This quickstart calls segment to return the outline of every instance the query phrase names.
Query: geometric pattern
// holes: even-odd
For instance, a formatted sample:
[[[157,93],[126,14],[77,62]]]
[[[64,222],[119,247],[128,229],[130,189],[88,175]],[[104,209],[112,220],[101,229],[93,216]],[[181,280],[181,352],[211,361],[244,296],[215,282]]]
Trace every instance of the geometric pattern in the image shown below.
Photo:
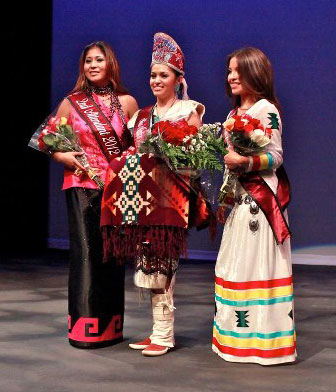
[[[189,177],[183,176],[183,180],[173,172],[158,158],[150,154],[136,154],[115,159],[111,162],[107,172],[105,187],[102,203],[101,226],[120,226],[124,225],[157,226],[164,226],[177,227],[187,229],[189,221],[189,202],[190,196]],[[202,215],[202,210],[194,212]]]
[[[237,327],[249,327],[248,323],[250,322],[246,319],[248,316],[248,311],[235,311],[237,319]]]
[[[220,356],[225,359],[237,362],[254,362],[264,364],[280,363],[294,360],[296,351],[296,343],[294,319],[294,313],[292,309],[293,293],[293,281],[292,276],[288,276],[269,280],[234,281],[226,280],[216,275],[215,284],[215,295],[217,311],[214,322],[212,345],[213,350]],[[249,310],[235,310],[247,308]]]
[[[180,48],[173,38],[166,34],[162,33],[156,33],[154,37],[154,42],[152,54],[152,64],[164,64],[174,69],[184,75],[184,57],[182,52]]]
[[[275,129],[279,130],[280,126],[278,117],[276,113],[268,113],[268,118],[270,121],[271,122],[267,125],[269,126],[273,129]]]
[[[126,224],[136,224],[138,221],[138,215],[142,208],[146,207],[150,203],[144,200],[139,193],[138,188],[141,181],[146,175],[140,165],[140,155],[132,155],[126,158],[126,163],[118,175],[123,185],[123,191],[118,199],[118,200],[113,204],[119,208],[123,215],[122,222]]]

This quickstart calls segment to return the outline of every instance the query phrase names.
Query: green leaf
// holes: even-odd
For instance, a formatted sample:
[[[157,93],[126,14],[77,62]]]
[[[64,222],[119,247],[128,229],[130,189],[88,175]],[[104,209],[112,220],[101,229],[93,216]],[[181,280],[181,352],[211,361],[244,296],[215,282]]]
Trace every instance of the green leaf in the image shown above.
[[[53,147],[55,144],[57,140],[57,139],[56,135],[52,134],[48,134],[44,136],[43,135],[43,140],[45,144],[49,147]]]

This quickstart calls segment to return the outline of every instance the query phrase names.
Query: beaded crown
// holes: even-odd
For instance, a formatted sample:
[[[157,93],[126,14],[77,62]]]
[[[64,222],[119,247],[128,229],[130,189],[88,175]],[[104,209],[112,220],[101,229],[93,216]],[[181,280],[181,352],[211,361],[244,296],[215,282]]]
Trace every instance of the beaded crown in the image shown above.
[[[184,57],[183,53],[181,49],[174,39],[165,33],[159,32],[154,35],[154,40],[151,65],[156,64],[163,64],[168,66],[174,69],[183,75],[185,74],[184,69]]]

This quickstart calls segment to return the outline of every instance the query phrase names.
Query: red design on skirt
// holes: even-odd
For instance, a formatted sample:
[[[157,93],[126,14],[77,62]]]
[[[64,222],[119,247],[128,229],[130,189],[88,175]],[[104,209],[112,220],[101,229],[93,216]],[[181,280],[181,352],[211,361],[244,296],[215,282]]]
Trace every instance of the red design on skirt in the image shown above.
[[[69,339],[77,341],[86,342],[100,342],[113,340],[122,337],[123,333],[119,331],[122,327],[122,321],[120,315],[115,315],[110,322],[105,330],[101,335],[97,336],[88,336],[88,334],[98,334],[99,328],[99,319],[97,318],[83,317],[79,318],[68,335]],[[68,322],[69,330],[71,327],[71,316],[68,316]]]

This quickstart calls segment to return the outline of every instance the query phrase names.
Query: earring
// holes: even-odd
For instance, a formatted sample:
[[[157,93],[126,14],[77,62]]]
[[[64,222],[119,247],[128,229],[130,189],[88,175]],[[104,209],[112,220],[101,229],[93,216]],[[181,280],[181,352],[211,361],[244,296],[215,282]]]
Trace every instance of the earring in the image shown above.
[[[180,88],[180,84],[176,84],[174,88],[174,89],[176,96],[179,92]]]

